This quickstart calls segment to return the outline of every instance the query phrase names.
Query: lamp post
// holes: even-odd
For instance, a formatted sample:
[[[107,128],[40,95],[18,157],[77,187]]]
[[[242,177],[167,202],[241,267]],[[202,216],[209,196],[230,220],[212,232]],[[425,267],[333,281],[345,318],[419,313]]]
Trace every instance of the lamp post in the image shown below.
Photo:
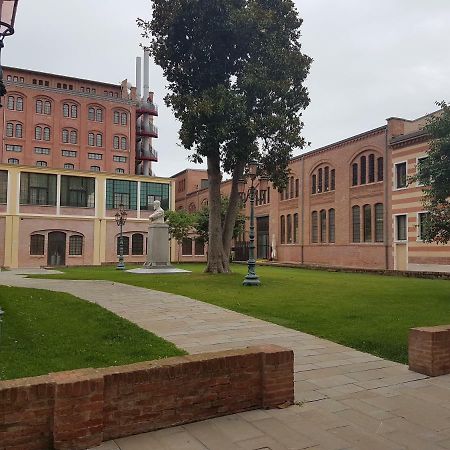
[[[119,261],[116,267],[117,270],[124,270],[125,268],[123,253],[123,226],[125,225],[127,218],[127,213],[125,209],[123,204],[121,203],[118,210],[115,215],[115,219],[117,224],[120,228],[119,249]]]
[[[11,36],[14,32],[14,24],[17,10],[18,0],[0,0],[0,98],[6,94],[6,89],[3,83],[3,71],[1,65],[1,51],[4,46],[3,40],[7,36]],[[2,106],[0,101],[0,107]]]
[[[255,228],[254,224],[255,216],[254,212],[255,194],[256,188],[259,187],[261,191],[267,189],[268,179],[265,177],[259,177],[259,183],[255,186],[255,182],[257,178],[258,164],[256,161],[251,161],[248,166],[247,176],[251,179],[251,184],[246,194],[245,192],[246,180],[240,180],[238,184],[238,189],[244,204],[249,200],[250,202],[250,212],[249,235],[249,249],[248,272],[243,282],[243,286],[259,286],[261,282],[255,271],[256,264],[255,251]]]

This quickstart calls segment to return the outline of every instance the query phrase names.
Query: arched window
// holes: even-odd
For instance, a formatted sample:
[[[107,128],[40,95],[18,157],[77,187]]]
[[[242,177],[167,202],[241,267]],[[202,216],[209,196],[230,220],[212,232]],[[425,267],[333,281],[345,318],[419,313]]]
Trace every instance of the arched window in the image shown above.
[[[44,114],[49,115],[51,114],[51,105],[50,101],[45,101],[44,104]]]
[[[74,170],[74,164],[69,163],[65,163],[64,165],[64,169],[73,170]]]
[[[329,179],[329,168],[327,165],[324,169],[324,191],[326,192],[330,190]]]
[[[375,204],[375,242],[383,242],[384,240],[384,211],[383,204],[379,203]]]
[[[115,171],[115,173],[120,174],[124,174],[125,172],[126,171],[122,168],[116,168]]]
[[[285,244],[286,228],[285,220],[285,216],[283,214],[280,218],[280,240],[281,244]]]
[[[371,242],[372,240],[372,222],[371,205],[364,205],[363,209],[364,229],[364,242]]]
[[[88,120],[94,121],[95,119],[95,109],[93,107],[89,107],[88,110]]]
[[[127,115],[126,113],[122,113],[121,116],[121,125],[126,126],[127,124]]]
[[[379,157],[377,160],[377,181],[383,181],[383,168],[384,170],[383,161],[383,157]]]
[[[313,211],[312,213],[311,220],[311,239],[312,243],[318,243],[318,213],[317,211]]]
[[[291,177],[290,180],[290,196],[288,197],[293,198],[294,196],[294,177]]]
[[[320,193],[323,191],[323,170],[321,167],[318,171],[318,179],[317,192]]]
[[[43,101],[39,99],[37,100],[36,101],[36,113],[41,114],[43,113]]]
[[[328,242],[333,243],[335,242],[335,211],[333,208],[328,211]]]
[[[129,238],[128,236],[124,236],[122,237],[123,241],[123,255],[129,255]],[[117,255],[120,255],[120,236],[118,236],[117,239]]]
[[[17,165],[19,164],[19,160],[16,158],[9,158],[8,160],[8,164],[13,164]]]
[[[361,156],[360,161],[360,184],[366,184],[367,179],[366,178],[366,156]]]
[[[62,142],[64,143],[68,143],[69,141],[69,131],[67,129],[63,129],[62,132]]]
[[[48,141],[50,141],[50,128],[48,127],[44,127],[43,130],[43,140]]]
[[[8,96],[7,105],[7,109],[12,110],[16,109],[15,108],[15,98],[12,96]]]
[[[30,255],[36,256],[40,256],[44,255],[44,248],[45,236],[41,234],[35,234],[30,236]]]
[[[320,242],[322,243],[326,242],[326,210],[322,209],[320,212]]]
[[[90,170],[96,172],[100,172],[100,167],[98,166],[92,166],[91,165]]]
[[[122,150],[126,150],[127,148],[127,141],[126,137],[122,137],[121,140],[121,148]]]
[[[371,183],[375,182],[375,155],[370,153],[368,161],[369,167],[369,172],[368,176],[369,180],[369,183]]]
[[[96,146],[98,147],[102,147],[102,134],[98,133],[96,136]]]
[[[78,116],[78,109],[77,105],[71,105],[71,118],[77,118]]]
[[[312,194],[315,194],[317,191],[317,177],[314,173],[314,175],[312,175],[312,191],[311,189]]]
[[[36,166],[41,167],[47,167],[47,162],[45,161],[37,161],[36,164]]]
[[[292,218],[291,214],[288,214],[287,217],[287,243],[290,244],[292,243]]]
[[[16,123],[15,128],[15,134],[16,138],[22,138],[23,136],[23,128],[22,124],[18,123]]]
[[[65,117],[69,117],[69,105],[67,104],[63,104],[63,116]]]
[[[298,213],[295,213],[293,217],[293,239],[294,243],[298,243],[298,230],[299,226]]]
[[[83,236],[79,235],[73,235],[69,237],[69,255],[72,256],[81,256],[83,253]]]
[[[98,122],[102,122],[103,120],[103,113],[102,109],[98,108],[96,111],[96,119],[94,119]]]
[[[358,165],[359,164],[355,163],[353,164],[352,165],[352,186],[356,186],[358,183]]]
[[[120,122],[120,113],[118,111],[114,111],[113,116],[113,120],[114,124],[119,124]]]
[[[132,255],[143,255],[144,253],[144,245],[143,247],[144,242],[144,238],[143,234],[137,233],[136,233],[132,235]]]
[[[114,149],[119,149],[119,136],[114,136],[113,141],[113,145]]]
[[[90,146],[94,146],[95,144],[95,137],[94,133],[89,133],[88,136],[88,145]]]
[[[332,169],[330,173],[331,177],[331,191],[334,191],[335,189],[335,169]]]
[[[42,140],[42,127],[38,126],[36,126],[35,129],[35,140]]]
[[[17,97],[16,102],[16,110],[19,111],[23,111],[23,98],[21,97]]]
[[[295,182],[295,196],[296,198],[299,197],[299,179],[296,179]]]
[[[71,144],[77,144],[78,139],[77,135],[77,131],[76,130],[72,130],[70,133],[70,140]]]
[[[360,219],[360,207],[358,206],[353,206],[352,209],[352,235],[353,239],[352,239],[354,243],[359,243],[360,241],[360,234],[361,236],[360,229],[361,222]]]
[[[14,133],[14,124],[12,122],[8,122],[6,128],[6,136],[9,137],[13,137]]]

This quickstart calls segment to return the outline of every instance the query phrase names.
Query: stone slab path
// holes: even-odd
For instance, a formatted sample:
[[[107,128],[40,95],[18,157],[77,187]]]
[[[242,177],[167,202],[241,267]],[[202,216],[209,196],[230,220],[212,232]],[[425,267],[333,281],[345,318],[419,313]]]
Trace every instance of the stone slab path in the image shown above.
[[[295,389],[298,405],[278,410],[259,410],[223,417],[107,442],[95,449],[100,450],[296,450],[302,449],[331,450],[413,449],[422,450],[450,449],[450,376],[431,378],[411,372],[403,365],[381,359],[319,338],[184,297],[106,281],[79,281],[26,279],[18,273],[37,273],[37,270],[25,271],[0,272],[0,284],[67,292],[81,298],[94,302],[193,353],[272,343],[293,349],[295,354]]]

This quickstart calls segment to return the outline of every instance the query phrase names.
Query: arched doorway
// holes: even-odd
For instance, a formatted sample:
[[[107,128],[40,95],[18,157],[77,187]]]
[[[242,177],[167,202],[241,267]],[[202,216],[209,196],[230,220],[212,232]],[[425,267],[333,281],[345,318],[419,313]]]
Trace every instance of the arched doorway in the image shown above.
[[[66,233],[58,231],[48,233],[48,255],[47,262],[48,266],[61,266],[65,265],[66,249]]]

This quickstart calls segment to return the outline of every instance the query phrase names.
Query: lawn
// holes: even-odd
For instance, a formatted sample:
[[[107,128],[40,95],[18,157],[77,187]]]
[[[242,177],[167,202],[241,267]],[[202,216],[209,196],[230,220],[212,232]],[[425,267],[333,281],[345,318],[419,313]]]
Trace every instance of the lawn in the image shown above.
[[[66,269],[64,274],[48,277],[52,278],[112,280],[137,286],[183,295],[298,330],[313,334],[372,354],[403,363],[407,363],[407,337],[409,328],[417,326],[427,326],[450,323],[450,281],[398,277],[367,274],[333,272],[292,268],[258,267],[257,272],[263,283],[258,287],[242,287],[242,279],[246,272],[246,266],[233,265],[233,274],[214,276],[203,273],[203,265],[181,265],[180,267],[194,271],[190,274],[160,275],[142,275],[119,272],[113,267]]]
[[[5,312],[0,331],[0,380],[39,375],[58,371],[89,367],[106,367],[185,354],[173,345],[104,309],[99,306],[77,298],[69,294],[40,290],[0,286],[0,305]]]

